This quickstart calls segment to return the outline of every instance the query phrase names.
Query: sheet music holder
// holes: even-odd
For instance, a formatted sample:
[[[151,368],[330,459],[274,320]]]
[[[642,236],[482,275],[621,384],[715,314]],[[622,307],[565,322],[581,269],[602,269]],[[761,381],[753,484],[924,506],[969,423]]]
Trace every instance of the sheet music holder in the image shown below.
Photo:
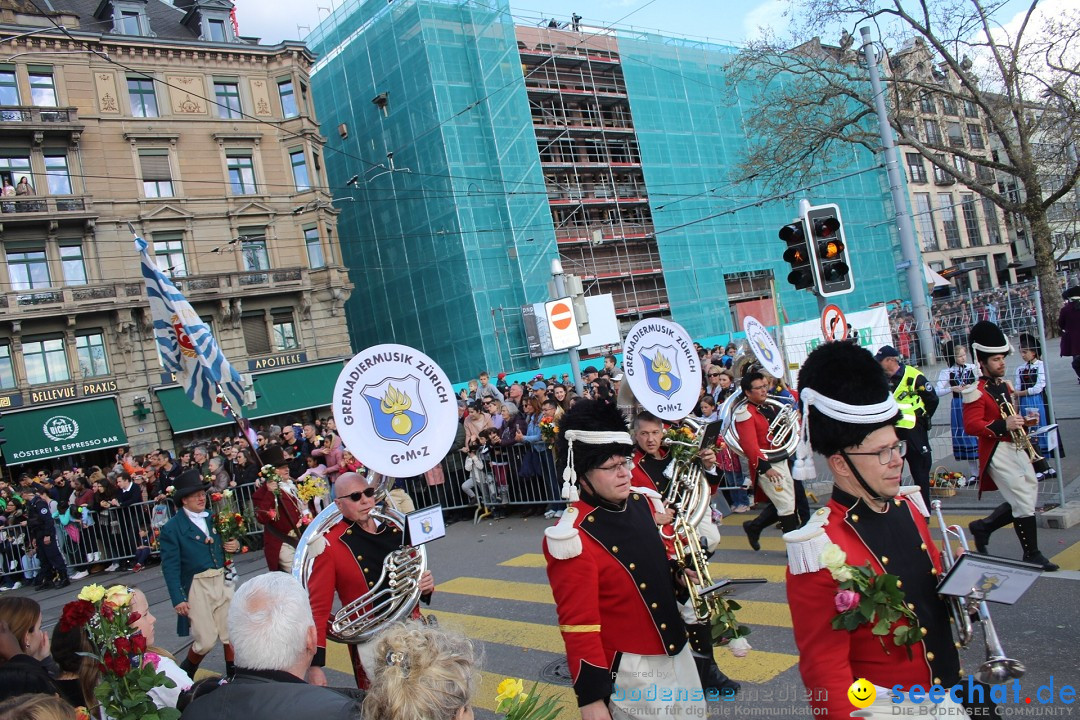
[[[441,504],[436,504],[423,509],[417,510],[406,515],[406,535],[405,542],[410,545],[417,546],[445,536],[446,531]]]
[[[1014,604],[1031,586],[1042,573],[1041,566],[1016,560],[972,552],[963,552],[945,575],[937,589],[940,594],[962,597],[972,597],[1002,604]]]
[[[728,594],[735,591],[740,587],[748,585],[762,584],[768,581],[763,578],[746,578],[734,579],[730,578],[728,579],[722,579],[705,588],[702,588],[699,593],[701,597],[705,597],[713,593],[723,590],[723,594]]]
[[[722,426],[722,422],[718,420],[707,424],[702,440],[701,447],[703,448],[716,448],[716,442],[720,434]]]

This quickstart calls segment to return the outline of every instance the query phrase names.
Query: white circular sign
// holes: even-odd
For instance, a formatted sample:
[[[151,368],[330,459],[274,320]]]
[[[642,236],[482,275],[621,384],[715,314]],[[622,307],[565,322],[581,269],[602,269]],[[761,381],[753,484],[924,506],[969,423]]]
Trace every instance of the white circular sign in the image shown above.
[[[752,352],[765,371],[775,378],[780,379],[784,377],[784,360],[779,348],[765,326],[753,316],[746,316],[743,323],[743,328]]]
[[[50,440],[54,442],[58,442],[73,439],[78,436],[79,428],[78,422],[68,416],[58,415],[49,418],[44,424],[42,430],[44,435]]]
[[[639,403],[646,409],[664,420],[675,421],[683,419],[693,411],[700,394],[702,375],[700,359],[689,335],[681,325],[662,319],[645,319],[636,323],[627,335],[623,350],[624,376]]]
[[[457,402],[448,376],[432,359],[418,350],[398,344],[382,344],[363,350],[346,363],[335,385],[332,406],[338,430],[346,447],[366,466],[381,474],[396,478],[420,475],[441,462],[453,444],[458,416]]]

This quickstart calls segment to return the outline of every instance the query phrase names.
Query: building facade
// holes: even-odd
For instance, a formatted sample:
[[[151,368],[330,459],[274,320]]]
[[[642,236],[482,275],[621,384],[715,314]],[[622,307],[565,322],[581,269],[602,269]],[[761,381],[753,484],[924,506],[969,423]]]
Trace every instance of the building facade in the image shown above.
[[[343,308],[351,290],[336,238],[336,211],[326,190],[322,138],[309,93],[312,56],[299,42],[268,46],[237,36],[228,1],[52,0],[48,17],[21,0],[0,1],[0,234],[0,279],[0,396],[7,466],[104,462],[112,448],[130,445],[135,452],[179,446],[228,426],[223,418],[195,408],[159,363],[132,229],[147,240],[154,260],[173,280],[209,325],[227,357],[239,371],[252,374],[258,403],[244,413],[253,418],[268,418],[329,404],[330,389],[349,347]]]
[[[854,151],[846,170],[779,201],[737,176],[736,165],[747,143],[742,101],[763,88],[729,86],[723,69],[734,49],[650,34],[515,25],[506,2],[368,1],[339,6],[306,40],[318,59],[312,74],[314,102],[337,152],[327,157],[329,183],[350,193],[339,218],[342,246],[356,289],[346,309],[354,346],[393,340],[420,347],[440,362],[455,381],[473,377],[481,369],[525,370],[540,364],[528,355],[521,306],[547,300],[551,260],[560,259],[566,272],[583,277],[587,295],[610,294],[622,331],[643,317],[669,316],[698,338],[719,337],[739,329],[746,313],[774,323],[777,309],[791,322],[817,317],[817,302],[811,294],[790,289],[778,230],[796,216],[798,199],[841,204],[850,243],[857,291],[842,300],[852,310],[907,296],[895,267],[901,256],[890,219],[887,179],[871,154]]]

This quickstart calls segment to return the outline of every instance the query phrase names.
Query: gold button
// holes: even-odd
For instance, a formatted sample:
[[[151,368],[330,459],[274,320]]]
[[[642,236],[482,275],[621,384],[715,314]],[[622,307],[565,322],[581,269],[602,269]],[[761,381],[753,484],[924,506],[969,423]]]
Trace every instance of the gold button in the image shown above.
[[[357,555],[356,558],[358,561],[362,561],[362,557],[361,555]]]
[[[927,660],[932,661],[936,658],[933,652],[927,652],[926,654]],[[935,684],[940,684],[938,680],[935,678],[934,680]]]
[[[594,516],[589,515],[588,520],[590,522],[594,522],[595,520]]]
[[[895,499],[894,502],[895,506],[899,506],[901,505],[901,501],[897,499]]]
[[[675,645],[670,643],[668,647],[670,651],[674,651],[675,649]]]
[[[618,546],[612,546],[612,552],[616,554],[619,552]]]
[[[933,679],[933,683],[936,685],[941,685],[941,679],[938,677],[934,677]]]
[[[958,649],[960,649],[964,646],[959,641],[955,641],[957,642],[954,642],[954,647]],[[961,675],[963,675],[965,671],[961,670]]]
[[[889,560],[887,556],[881,556],[881,561],[883,565],[887,565],[889,562]]]
[[[920,627],[921,633],[921,635],[925,637],[928,633],[928,632],[927,628],[923,627],[921,629]]]
[[[352,535],[352,530],[351,528],[346,530],[346,534]]]
[[[898,579],[897,582],[897,588],[901,588],[902,586],[902,581]]]
[[[666,627],[666,623],[661,623],[660,628],[662,630],[666,630],[667,626]]]
[[[657,609],[658,605],[655,602],[651,604],[651,608],[653,609]]]
[[[634,493],[633,495],[633,499],[635,500],[639,500],[640,499],[640,495],[638,493]]]
[[[931,574],[937,576],[939,571],[935,568],[934,567],[931,571]]]
[[[647,586],[646,583],[642,582],[639,586],[642,590],[646,589]]]
[[[858,522],[859,518],[858,515],[854,515],[854,513],[851,517],[852,521],[854,522]]]
[[[915,608],[915,604],[912,602],[908,602],[907,605],[909,609],[914,610]]]
[[[629,565],[629,569],[631,570],[635,570],[636,568],[636,564],[634,563],[630,563]]]
[[[921,543],[920,548],[920,549],[924,551],[927,550],[927,546],[926,543]]]

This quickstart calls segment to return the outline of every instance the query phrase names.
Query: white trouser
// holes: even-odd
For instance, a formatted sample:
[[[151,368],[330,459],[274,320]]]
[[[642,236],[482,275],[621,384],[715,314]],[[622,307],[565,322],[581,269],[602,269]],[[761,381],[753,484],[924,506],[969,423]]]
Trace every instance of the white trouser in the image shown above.
[[[661,718],[705,718],[709,712],[689,643],[674,658],[665,655],[647,656],[625,653],[621,655],[611,702],[614,718],[620,711],[631,718],[646,720]]]
[[[759,472],[756,480],[775,507],[779,516],[792,515],[795,511],[794,484],[786,461],[778,461],[770,467],[782,476],[777,482]]]
[[[1004,441],[999,443],[993,454],[989,463],[989,472],[1006,502],[1010,503],[1013,517],[1020,518],[1034,515],[1038,486],[1038,482],[1031,461],[1027,454],[1010,441]]]

